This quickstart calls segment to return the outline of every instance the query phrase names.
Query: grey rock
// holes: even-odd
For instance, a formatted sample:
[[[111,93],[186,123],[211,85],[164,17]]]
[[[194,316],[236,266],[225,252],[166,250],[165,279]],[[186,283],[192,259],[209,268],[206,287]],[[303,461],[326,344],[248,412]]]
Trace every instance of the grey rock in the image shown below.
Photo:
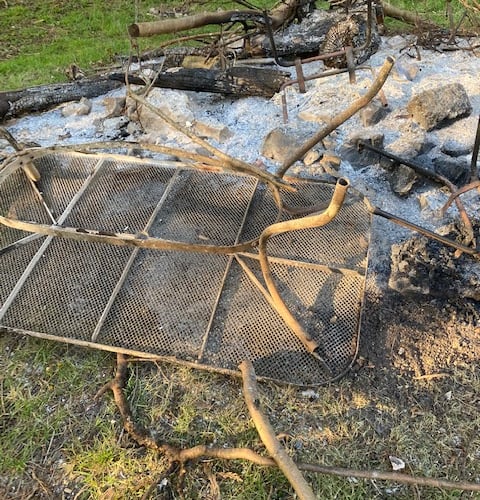
[[[363,141],[379,148],[383,148],[384,135],[379,133],[370,133],[364,132],[362,133],[353,133],[342,145],[339,152],[339,156],[344,160],[349,162],[354,168],[362,168],[366,166],[379,163],[380,157],[378,154],[365,149],[360,152],[358,146],[359,141]]]
[[[320,159],[322,155],[321,154],[318,150],[310,150],[305,156],[303,159],[304,164],[308,166],[311,165]]]
[[[126,97],[105,97],[103,100],[103,104],[107,113],[108,118],[118,117],[124,114],[126,103]]]
[[[468,115],[472,112],[472,107],[464,87],[458,83],[452,83],[423,91],[412,98],[408,104],[407,109],[414,121],[420,125],[423,129],[428,131],[441,126],[448,124],[448,122]]]
[[[360,111],[359,115],[363,126],[366,127],[372,126],[376,124],[382,120],[388,113],[388,108],[385,107],[380,103],[373,101],[366,106]]]
[[[433,165],[436,172],[450,180],[453,183],[457,185],[462,185],[469,181],[468,180],[470,175],[470,166],[466,159],[458,158],[454,158],[444,155],[438,155],[433,160]]]
[[[418,177],[413,169],[407,166],[400,164],[392,170],[391,176],[389,180],[391,185],[392,191],[401,196],[407,195],[412,189]]]
[[[321,165],[325,168],[328,173],[332,173],[336,174],[340,168],[341,162],[341,158],[337,155],[331,151],[325,151],[322,155],[320,162]]]
[[[291,131],[285,128],[278,127],[270,131],[265,138],[262,146],[261,153],[264,157],[272,159],[278,162],[283,162],[291,153],[295,149],[296,149],[302,145],[304,141]]]
[[[403,61],[401,62],[397,60],[395,67],[396,73],[400,79],[403,79],[409,81],[413,81],[419,72],[419,68],[417,64],[412,63]]]
[[[465,156],[472,152],[473,148],[469,145],[458,142],[454,140],[447,140],[440,148],[441,152],[449,156],[454,157]]]
[[[76,116],[87,115],[91,112],[92,104],[90,100],[84,97],[83,97],[77,102],[72,102],[65,105],[61,112],[64,117]]]

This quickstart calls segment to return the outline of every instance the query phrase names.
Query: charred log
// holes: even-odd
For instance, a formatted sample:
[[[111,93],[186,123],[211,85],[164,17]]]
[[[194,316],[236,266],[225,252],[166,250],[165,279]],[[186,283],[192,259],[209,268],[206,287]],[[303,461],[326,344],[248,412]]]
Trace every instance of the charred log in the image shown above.
[[[38,86],[16,91],[4,92],[0,92],[0,111],[5,109],[4,118],[12,118],[27,113],[44,111],[64,102],[79,100],[83,97],[90,98],[102,95],[120,86],[119,82],[104,76],[100,77],[84,79],[73,82]]]
[[[179,68],[174,71],[161,72],[152,83],[156,87],[203,92],[209,92],[238,97],[255,96],[272,97],[290,77],[289,73],[267,68],[262,68],[246,66],[235,66],[224,71],[220,70],[199,68]],[[127,79],[130,84],[143,85],[148,84],[144,79],[130,74]],[[122,72],[109,75],[112,80],[125,82],[125,76]]]

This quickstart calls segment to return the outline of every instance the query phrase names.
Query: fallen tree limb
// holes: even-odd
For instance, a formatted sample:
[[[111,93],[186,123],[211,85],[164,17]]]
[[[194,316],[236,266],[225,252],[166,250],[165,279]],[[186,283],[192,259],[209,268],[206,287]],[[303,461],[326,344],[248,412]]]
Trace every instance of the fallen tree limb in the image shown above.
[[[129,35],[134,38],[173,33],[192,29],[214,24],[223,24],[227,23],[253,21],[260,24],[265,24],[265,16],[261,10],[231,10],[227,11],[206,12],[194,15],[171,19],[131,24],[128,28]],[[272,28],[275,30],[292,20],[295,16],[300,4],[299,0],[284,0],[277,5],[268,15]]]
[[[286,452],[277,439],[274,431],[270,423],[260,408],[260,401],[256,381],[256,375],[251,361],[244,360],[239,367],[242,373],[243,381],[243,392],[247,407],[260,437],[268,451],[288,480],[301,500],[316,500],[313,491],[304,478],[290,456]]]
[[[382,2],[384,16],[393,18],[412,25],[417,26],[435,26],[434,24],[409,10],[401,9],[392,5],[387,2]]]
[[[87,78],[72,82],[38,86],[31,87],[26,89],[15,91],[0,92],[0,103],[8,103],[8,109],[3,117],[8,118],[16,117],[26,113],[44,111],[64,102],[79,100],[83,97],[90,98],[102,95],[121,86],[121,83],[110,79],[106,76]]]
[[[183,464],[188,461],[202,458],[237,459],[248,460],[259,465],[273,465],[272,460],[259,454],[248,448],[220,448],[210,447],[206,445],[200,445],[187,449],[183,449],[164,443],[149,436],[147,430],[136,423],[134,419],[124,391],[126,385],[128,373],[128,364],[130,360],[123,353],[117,353],[117,364],[116,373],[113,379],[103,386],[94,397],[97,399],[104,395],[107,391],[112,391],[115,402],[122,418],[124,428],[129,435],[140,445],[164,454],[173,463]]]
[[[300,470],[343,477],[353,477],[365,479],[388,481],[404,484],[415,485],[427,487],[433,487],[442,489],[470,491],[480,491],[480,484],[466,481],[450,481],[441,479],[413,476],[406,474],[394,472],[388,472],[372,470],[363,470],[304,463],[296,463]]]
[[[230,10],[226,11],[205,12],[200,14],[176,18],[170,18],[163,20],[148,22],[135,23],[128,26],[128,32],[130,36],[134,38],[165,34],[176,33],[209,25],[218,24],[223,24],[233,22],[241,22],[252,21],[263,22],[263,13],[255,10]]]
[[[236,460],[247,460],[262,466],[278,466],[273,458],[263,456],[248,448],[219,448],[202,445],[187,449],[180,449],[154,439],[149,436],[146,430],[135,422],[124,391],[126,386],[128,371],[128,363],[135,360],[128,358],[123,354],[117,352],[117,362],[116,373],[113,379],[103,386],[96,394],[97,399],[108,391],[112,391],[115,402],[122,418],[124,427],[128,434],[140,445],[164,454],[170,461],[169,471],[177,470],[177,465],[182,465],[188,460],[199,460],[203,458],[210,458]],[[393,482],[397,483],[453,490],[474,491],[480,491],[480,484],[466,481],[450,481],[441,479],[413,476],[402,473],[354,469],[299,462],[295,464],[300,470],[316,473],[333,475],[341,477],[352,477]],[[163,473],[160,477],[165,477]]]

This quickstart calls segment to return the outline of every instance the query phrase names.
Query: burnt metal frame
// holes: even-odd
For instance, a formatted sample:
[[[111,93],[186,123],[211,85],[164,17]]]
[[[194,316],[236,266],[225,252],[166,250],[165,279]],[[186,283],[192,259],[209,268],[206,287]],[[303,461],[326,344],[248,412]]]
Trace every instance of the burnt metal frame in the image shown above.
[[[234,257],[244,270],[249,269],[243,258],[253,258],[246,250],[257,247],[262,273],[267,289],[264,289],[251,272],[246,273],[255,286],[260,289],[272,306],[309,352],[317,359],[321,370],[332,379],[336,379],[322,355],[323,347],[309,335],[289,310],[278,291],[272,276],[267,250],[268,240],[275,235],[297,230],[319,227],[327,224],[333,220],[341,208],[349,187],[349,181],[341,177],[336,183],[330,202],[322,207],[313,207],[316,212],[312,213],[312,207],[305,207],[305,215],[293,220],[278,222],[266,227],[258,238],[245,242],[238,242],[239,232],[236,244],[225,246],[197,244],[191,244],[149,237],[148,230],[168,194],[169,188],[166,189],[150,217],[141,234],[111,233],[84,228],[66,227],[63,224],[77,203],[102,171],[106,158],[116,157],[110,153],[97,154],[99,158],[94,168],[58,219],[49,225],[17,220],[6,216],[0,216],[2,226],[33,233],[0,250],[0,255],[47,235],[42,244],[3,304],[0,308],[0,322],[23,285],[47,249],[54,237],[58,237],[84,241],[101,242],[119,246],[132,246],[133,251],[98,321],[88,345],[95,344],[100,330],[111,307],[127,276],[138,251],[142,248],[221,254],[230,255],[230,264]],[[26,160],[30,162],[49,154],[68,151],[78,154],[113,145],[112,143],[94,143],[81,146],[44,148],[35,148],[16,153],[7,158],[0,170],[0,184],[10,175],[24,165]],[[283,205],[278,186],[266,181],[273,193],[278,210],[277,221],[283,209],[288,212],[289,208]],[[37,189],[41,202],[51,215],[51,212]],[[129,161],[142,161],[128,156]],[[266,180],[263,175],[257,182]],[[145,149],[156,149],[147,145]]]

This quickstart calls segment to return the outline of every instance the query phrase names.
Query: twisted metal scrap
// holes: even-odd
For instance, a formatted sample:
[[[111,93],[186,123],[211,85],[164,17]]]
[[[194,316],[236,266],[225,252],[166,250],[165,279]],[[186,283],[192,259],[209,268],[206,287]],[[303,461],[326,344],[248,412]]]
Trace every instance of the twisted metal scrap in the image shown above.
[[[348,179],[340,178],[337,182],[332,198],[326,210],[320,213],[307,216],[300,219],[289,220],[270,225],[263,231],[259,239],[258,247],[261,267],[264,279],[274,304],[275,308],[285,322],[302,342],[306,348],[322,365],[327,372],[331,372],[328,366],[320,355],[321,347],[318,342],[309,335],[291,313],[279,293],[273,279],[267,255],[267,242],[273,236],[281,234],[286,232],[323,226],[331,222],[337,215],[344,201],[349,185]]]

